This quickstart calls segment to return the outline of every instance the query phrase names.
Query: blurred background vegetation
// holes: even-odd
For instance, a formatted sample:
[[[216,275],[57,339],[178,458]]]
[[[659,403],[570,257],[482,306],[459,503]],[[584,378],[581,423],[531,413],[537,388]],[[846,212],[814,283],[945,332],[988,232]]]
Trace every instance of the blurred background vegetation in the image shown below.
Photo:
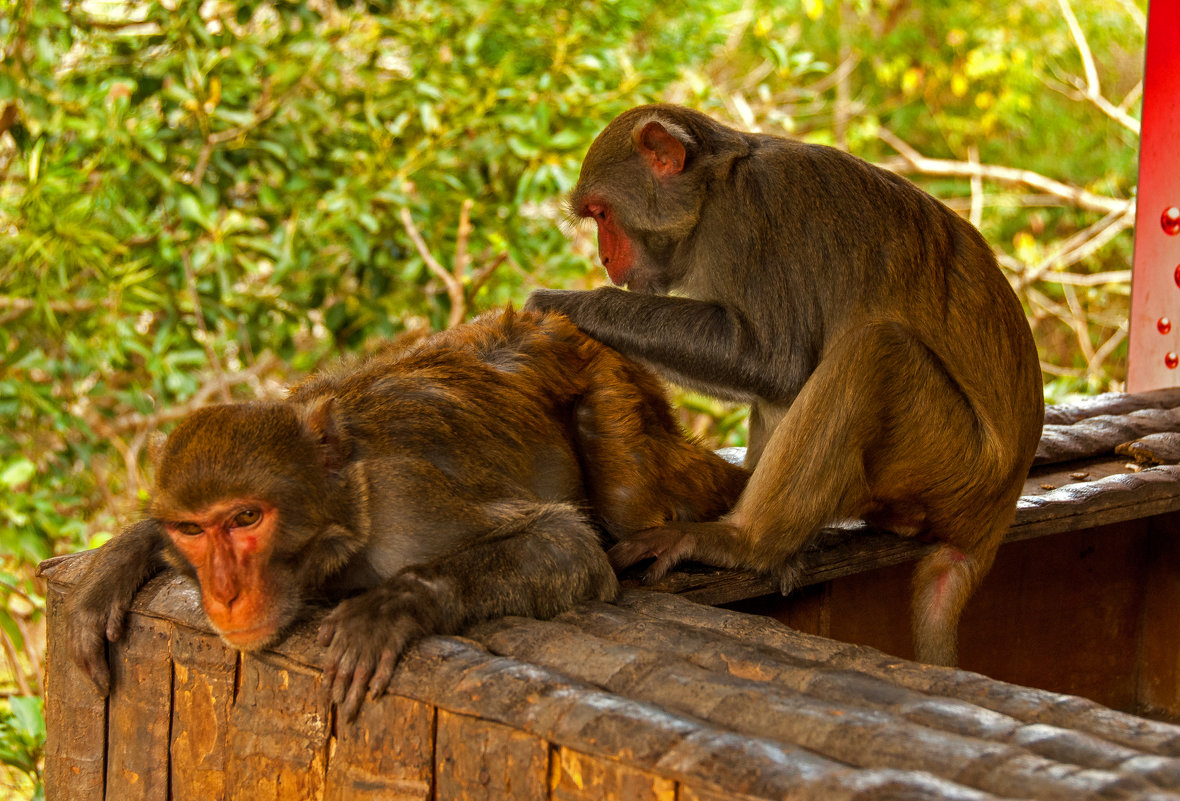
[[[1049,399],[1116,388],[1123,382],[1146,0],[696,0],[655,6],[630,0],[572,4],[540,0],[372,3],[199,0],[0,0],[0,599],[0,764],[0,797],[39,792],[43,588],[32,575],[39,559],[98,543],[135,515],[150,469],[145,454],[148,437],[200,403],[280,393],[282,384],[343,351],[362,351],[406,329],[443,328],[488,307],[522,301],[534,286],[584,288],[603,283],[592,231],[568,225],[561,204],[590,140],[617,112],[649,100],[686,103],[742,127],[833,144],[907,175],[978,224],[997,251],[1038,335]],[[718,445],[743,442],[744,413],[700,397],[682,394],[685,424]]]

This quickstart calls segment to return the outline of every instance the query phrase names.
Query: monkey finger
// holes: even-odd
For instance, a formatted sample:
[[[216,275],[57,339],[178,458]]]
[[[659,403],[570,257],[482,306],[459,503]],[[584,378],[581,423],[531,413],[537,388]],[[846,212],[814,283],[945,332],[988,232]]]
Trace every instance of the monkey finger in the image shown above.
[[[336,677],[336,671],[334,663],[326,661],[323,665],[319,695],[323,703],[328,704],[332,703],[332,690]]]
[[[369,699],[375,699],[384,694],[390,683],[400,655],[400,651],[386,647],[382,652],[376,671],[369,683]]]
[[[689,535],[681,535],[673,542],[660,548],[655,562],[644,575],[644,582],[650,584],[662,579],[679,563],[692,556],[694,544],[693,538]]]
[[[86,628],[80,629],[68,642],[67,648],[71,659],[92,684],[101,697],[106,697],[109,693],[110,681],[109,668],[106,656],[106,642],[96,629]]]
[[[545,301],[552,301],[560,290],[536,289],[531,293],[523,307],[525,311],[532,311],[541,312],[555,308],[554,303]]]
[[[355,651],[348,651],[343,658],[337,661],[332,689],[332,701],[338,705],[342,703],[357,671],[357,657]]]
[[[620,541],[607,552],[608,559],[613,569],[617,572],[630,567],[643,560],[658,555],[647,544],[636,539]]]
[[[803,572],[802,567],[796,558],[788,562],[781,567],[778,574],[780,587],[780,593],[785,596],[789,594],[800,586]]]
[[[317,633],[317,643],[321,646],[326,647],[331,644],[335,634],[336,628],[336,622],[330,614],[322,623]]]
[[[106,629],[105,633],[107,640],[114,642],[119,640],[122,636],[125,630],[126,616],[124,609],[119,608],[117,609],[112,609],[107,618]]]
[[[350,723],[357,718],[361,704],[369,687],[369,681],[373,673],[373,666],[371,662],[366,662],[363,666],[359,667],[354,671],[349,689],[342,706],[338,703],[345,720]]]
[[[110,675],[109,668],[104,654],[95,656],[83,666],[83,671],[92,684],[99,696],[105,698],[109,696],[110,690]]]
[[[648,585],[655,584],[664,578],[672,569],[679,560],[671,560],[662,556],[657,558],[650,568],[643,574],[643,584]]]

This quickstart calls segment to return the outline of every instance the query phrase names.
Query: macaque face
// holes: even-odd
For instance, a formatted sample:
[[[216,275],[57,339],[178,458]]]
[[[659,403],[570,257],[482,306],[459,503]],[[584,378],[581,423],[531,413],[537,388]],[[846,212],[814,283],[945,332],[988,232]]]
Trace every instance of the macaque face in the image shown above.
[[[279,510],[269,502],[254,498],[234,498],[223,500],[165,521],[164,529],[176,549],[195,571],[201,592],[203,605],[211,622],[226,641],[240,650],[255,650],[273,642],[287,621],[289,604],[280,602],[270,561],[279,529]]]
[[[613,211],[604,199],[596,197],[586,202],[577,212],[581,218],[593,219],[597,227],[599,257],[611,280],[617,287],[629,284],[634,260],[631,240],[618,225]]]

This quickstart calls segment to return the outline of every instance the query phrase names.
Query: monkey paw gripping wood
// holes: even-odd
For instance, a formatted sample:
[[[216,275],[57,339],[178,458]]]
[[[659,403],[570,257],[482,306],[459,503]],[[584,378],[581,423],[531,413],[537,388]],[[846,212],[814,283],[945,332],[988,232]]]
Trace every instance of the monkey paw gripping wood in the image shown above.
[[[335,605],[320,629],[318,642],[326,648],[324,689],[347,718],[355,718],[365,694],[382,694],[405,647],[424,634],[456,632],[473,622],[508,614],[548,618],[586,599],[612,600],[619,588],[599,540],[601,528],[617,539],[676,520],[709,520],[727,511],[746,483],[746,471],[683,439],[656,377],[578,331],[563,316],[506,310],[422,340],[394,345],[377,357],[313,377],[293,389],[287,400],[214,406],[193,412],[167,439],[156,459],[156,481],[145,519],[127,528],[97,553],[69,600],[69,653],[104,696],[112,689],[105,643],[120,639],[127,611],[139,586],[169,564],[196,583],[208,620],[228,645],[255,652],[280,640],[314,603]]]
[[[610,123],[590,146],[571,198],[571,211],[597,225],[600,258],[615,286],[588,291],[538,290],[528,306],[565,312],[579,328],[685,386],[726,399],[750,402],[749,486],[731,512],[719,522],[678,521],[669,531],[654,530],[619,546],[611,558],[620,566],[654,555],[653,579],[688,557],[722,567],[745,567],[793,583],[792,561],[825,524],[853,517],[938,543],[915,573],[912,624],[920,660],[953,665],[960,611],[991,563],[1010,521],[1040,435],[1043,405],[1038,357],[1023,311],[984,238],[971,224],[908,181],[837,149],[733,130],[696,111],[671,105],[650,105],[629,110]]]

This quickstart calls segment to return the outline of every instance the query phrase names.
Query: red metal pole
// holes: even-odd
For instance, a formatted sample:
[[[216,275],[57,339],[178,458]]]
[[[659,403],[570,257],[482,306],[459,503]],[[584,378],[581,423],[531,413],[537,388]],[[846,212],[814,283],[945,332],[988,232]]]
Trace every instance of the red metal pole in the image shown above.
[[[1180,0],[1150,0],[1148,19],[1131,305],[1127,389],[1134,392],[1180,385]]]

